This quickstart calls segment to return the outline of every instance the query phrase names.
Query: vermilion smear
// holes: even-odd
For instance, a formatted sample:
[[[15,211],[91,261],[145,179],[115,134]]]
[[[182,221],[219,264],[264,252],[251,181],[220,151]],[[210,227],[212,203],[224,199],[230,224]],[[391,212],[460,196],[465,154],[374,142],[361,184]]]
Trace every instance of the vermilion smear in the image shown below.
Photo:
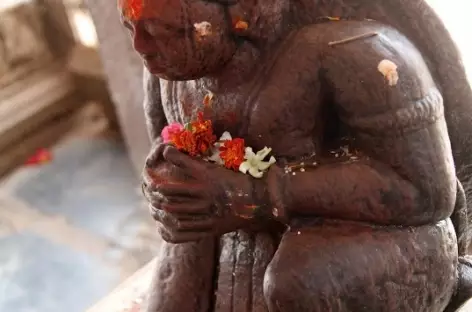
[[[35,165],[44,164],[50,162],[52,159],[52,155],[50,151],[44,148],[42,148],[38,150],[34,154],[27,159],[25,163],[27,165]]]
[[[232,22],[233,26],[233,29],[237,31],[244,31],[248,29],[248,23],[241,18],[239,17],[235,17]]]
[[[122,10],[124,16],[132,20],[137,20],[141,18],[143,13],[143,6],[144,8],[143,1],[145,0],[120,0],[120,7]]]

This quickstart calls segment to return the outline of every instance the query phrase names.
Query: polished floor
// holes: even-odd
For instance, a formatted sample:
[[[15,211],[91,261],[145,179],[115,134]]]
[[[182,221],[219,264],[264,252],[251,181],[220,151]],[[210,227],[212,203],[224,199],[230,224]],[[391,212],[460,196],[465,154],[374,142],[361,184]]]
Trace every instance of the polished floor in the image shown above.
[[[142,201],[137,177],[134,172],[122,144],[114,140],[103,138],[78,138],[65,141],[53,150],[53,159],[50,163],[39,166],[22,168],[0,183],[0,311],[17,312],[82,312],[108,293],[120,282],[150,260],[156,252],[158,243],[152,222]]]

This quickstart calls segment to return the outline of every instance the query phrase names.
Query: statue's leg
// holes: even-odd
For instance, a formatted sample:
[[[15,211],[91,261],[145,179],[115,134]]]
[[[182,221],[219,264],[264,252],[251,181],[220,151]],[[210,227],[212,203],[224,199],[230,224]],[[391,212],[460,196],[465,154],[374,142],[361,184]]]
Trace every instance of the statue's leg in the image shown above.
[[[210,310],[212,304],[213,290],[213,278],[215,263],[215,239],[211,238],[197,242],[178,244],[172,244],[163,242],[160,252],[157,258],[155,270],[148,301],[147,312],[206,312]]]
[[[458,240],[459,261],[458,266],[458,276],[459,276],[457,288],[445,312],[455,312],[463,303],[472,298],[472,257],[466,255],[469,251],[471,228],[472,228],[471,221],[471,212],[467,204],[465,191],[461,183],[458,180],[456,202],[456,206],[451,217],[453,223],[457,234]]]
[[[459,279],[457,289],[448,306],[445,312],[454,312],[462,305],[468,300],[472,298],[472,257],[468,256],[464,256],[459,258],[458,271],[459,275]]]
[[[264,283],[264,293],[270,312],[322,312],[326,311],[335,312],[400,312],[442,312],[450,300],[457,282],[457,242],[451,222],[447,220],[434,225],[407,228],[379,227],[343,222],[330,221],[308,227],[292,227],[291,231],[285,234],[277,251],[266,272]]]

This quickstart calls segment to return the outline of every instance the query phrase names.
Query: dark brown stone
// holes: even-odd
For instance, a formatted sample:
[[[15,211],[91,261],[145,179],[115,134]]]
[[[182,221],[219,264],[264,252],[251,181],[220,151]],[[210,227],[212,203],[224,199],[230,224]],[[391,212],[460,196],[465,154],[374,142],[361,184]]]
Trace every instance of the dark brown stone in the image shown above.
[[[139,15],[123,16],[123,23],[130,31],[134,47],[147,66],[145,108],[154,146],[146,163],[144,191],[163,238],[169,243],[163,245],[164,258],[157,268],[148,311],[283,312],[350,312],[371,311],[440,312],[459,305],[471,295],[470,269],[462,256],[467,249],[470,225],[466,194],[470,193],[472,95],[457,51],[447,31],[430,7],[422,0],[363,1],[359,0],[320,0],[255,2],[251,1],[147,1]],[[165,125],[174,122],[185,123],[196,118],[209,91],[214,95],[207,117],[213,121],[216,135],[228,130],[234,137],[242,137],[255,151],[270,145],[277,160],[261,180],[186,155],[163,143],[159,135]],[[258,206],[258,218],[248,219],[238,214],[239,207]],[[394,63],[399,80],[378,68],[384,59]],[[285,167],[300,168],[301,161],[313,164],[304,170],[288,172]],[[204,33],[195,29],[194,23],[210,22]]]

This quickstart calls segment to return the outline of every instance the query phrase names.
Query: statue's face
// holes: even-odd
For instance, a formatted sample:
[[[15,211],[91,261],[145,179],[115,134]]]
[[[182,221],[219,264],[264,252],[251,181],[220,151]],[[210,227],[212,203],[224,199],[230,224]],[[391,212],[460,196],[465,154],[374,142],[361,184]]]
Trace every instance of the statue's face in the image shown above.
[[[130,30],[134,48],[142,58],[150,72],[162,78],[170,80],[187,80],[196,79],[217,72],[230,60],[236,49],[236,45],[230,34],[232,22],[226,19],[222,5],[215,2],[206,2],[202,0],[119,0],[119,8],[121,12],[123,24]]]

